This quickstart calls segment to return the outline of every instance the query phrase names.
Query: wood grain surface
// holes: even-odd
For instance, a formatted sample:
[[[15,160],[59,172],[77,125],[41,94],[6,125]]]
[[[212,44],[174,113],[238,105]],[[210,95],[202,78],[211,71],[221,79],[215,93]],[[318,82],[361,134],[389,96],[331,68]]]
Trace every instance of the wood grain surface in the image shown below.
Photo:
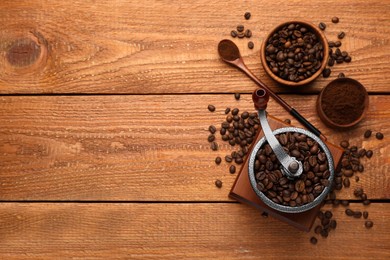
[[[347,0],[334,2],[321,0],[309,1],[304,4],[297,0],[289,1],[220,1],[200,0],[188,2],[176,1],[100,1],[80,1],[73,3],[57,1],[1,1],[0,6],[0,85],[0,93],[182,93],[252,91],[253,83],[240,72],[229,67],[220,60],[216,50],[218,42],[224,38],[230,38],[230,31],[240,23],[252,30],[255,47],[252,51],[247,48],[248,39],[236,39],[245,60],[250,68],[275,91],[291,93],[291,89],[281,87],[272,82],[261,67],[259,55],[260,44],[268,32],[282,22],[289,20],[304,20],[316,24],[322,21],[327,23],[326,35],[329,40],[336,40],[338,32],[343,31],[347,34],[340,49],[350,52],[353,60],[350,64],[335,65],[331,78],[335,78],[340,71],[360,81],[372,92],[385,92],[390,90],[390,67],[388,63],[390,56],[390,21],[388,1],[363,1]],[[300,91],[317,92],[330,81],[321,77],[311,87],[303,88]],[[247,22],[242,15],[250,10],[253,16]],[[332,16],[339,16],[339,24],[331,24]]]
[[[388,205],[379,203],[368,206],[350,205],[352,210],[368,210],[370,219],[374,221],[373,229],[364,228],[364,218],[358,219],[346,216],[344,207],[339,207],[333,210],[334,217],[337,221],[337,229],[330,232],[326,239],[314,234],[303,232],[270,217],[265,219],[258,211],[239,203],[203,204],[133,204],[101,203],[96,204],[52,203],[5,203],[0,205],[0,250],[3,258],[21,257],[32,258],[66,258],[70,257],[83,258],[110,258],[114,256],[122,258],[169,259],[187,258],[196,259],[213,259],[217,258],[230,259],[323,259],[327,258],[338,259],[390,259],[390,236],[388,236],[390,212]],[[319,239],[317,245],[310,244],[309,239],[314,235]],[[284,247],[289,247],[287,255]]]
[[[390,5],[389,1],[322,0],[306,1],[233,1],[198,0],[194,1],[137,1],[111,0],[63,1],[56,0],[18,1],[2,0],[0,7],[0,259],[124,258],[131,259],[390,259],[389,217],[390,181],[390,122]],[[217,55],[218,41],[230,37],[230,33],[239,23],[252,30],[255,49],[247,49],[248,39],[234,39],[247,65],[256,75],[324,133],[335,145],[346,138],[353,145],[373,150],[374,157],[362,160],[366,171],[358,174],[360,180],[337,194],[338,198],[351,201],[350,209],[369,210],[369,219],[374,220],[374,227],[368,230],[364,226],[364,220],[346,217],[344,207],[323,206],[332,211],[338,222],[338,228],[314,246],[308,242],[313,233],[305,233],[274,219],[262,217],[259,211],[229,199],[228,194],[237,175],[228,173],[228,165],[225,161],[218,166],[213,162],[216,156],[224,156],[234,150],[217,136],[219,151],[211,151],[207,138],[209,125],[220,127],[226,107],[254,111],[250,94],[257,86],[239,71],[223,63]],[[350,52],[352,63],[334,65],[330,78],[319,77],[313,84],[300,88],[287,88],[276,84],[265,73],[260,62],[260,45],[267,33],[277,25],[288,20],[305,20],[314,24],[325,22],[327,40],[336,40],[338,32],[345,31],[341,49]],[[370,93],[370,106],[366,118],[354,128],[342,131],[328,128],[319,120],[315,108],[317,93],[341,72],[361,82]],[[271,99],[267,111],[280,119],[291,118],[293,125],[301,126]],[[355,187],[363,187],[372,203],[365,207],[352,195]],[[367,129],[384,132],[384,140],[362,138]],[[206,109],[210,103],[216,106],[216,112],[211,113]],[[214,183],[217,178],[224,182],[220,190]],[[232,96],[236,92],[243,93],[239,102]],[[330,23],[333,16],[341,18],[339,24]],[[250,20],[243,19],[246,11],[253,13]]]
[[[196,201],[211,200],[226,201],[228,192],[236,176],[228,173],[228,164],[224,162],[218,166],[213,162],[217,155],[224,156],[232,151],[231,146],[222,141],[219,135],[220,150],[216,152],[211,150],[207,138],[209,124],[215,124],[219,128],[225,117],[224,111],[226,107],[237,107],[243,110],[253,111],[249,95],[243,95],[238,102],[230,95],[179,95],[149,96],[98,96],[0,97],[0,104],[0,152],[3,158],[0,165],[1,177],[0,200],[101,200],[158,201],[173,200]],[[375,151],[371,159],[363,159],[366,170],[361,174],[359,183],[352,182],[352,187],[341,195],[345,198],[353,198],[352,189],[363,184],[369,197],[379,199],[390,198],[390,178],[389,174],[390,156],[390,145],[384,140],[380,141],[375,138],[363,139],[365,129],[382,130],[385,136],[389,136],[390,104],[385,96],[371,96],[371,106],[366,119],[353,130],[338,133],[326,127],[320,122],[314,109],[316,96],[283,96],[304,115],[327,135],[330,141],[337,144],[345,138],[353,144]],[[268,112],[280,118],[291,118],[274,101],[270,101]],[[213,183],[218,178],[225,183],[223,190],[217,190]],[[217,109],[213,114],[207,110],[208,104],[214,104]]]

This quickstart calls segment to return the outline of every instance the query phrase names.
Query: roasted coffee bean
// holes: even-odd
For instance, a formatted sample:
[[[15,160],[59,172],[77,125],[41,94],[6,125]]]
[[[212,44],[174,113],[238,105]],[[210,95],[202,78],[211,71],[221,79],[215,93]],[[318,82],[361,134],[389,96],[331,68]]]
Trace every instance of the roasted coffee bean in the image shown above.
[[[351,216],[355,215],[354,214],[354,211],[353,211],[350,209],[346,209],[345,211],[346,215]]]
[[[334,41],[329,41],[328,44],[329,47],[331,48],[335,47]],[[330,51],[332,51],[331,49]],[[330,52],[330,54],[331,54],[331,53]]]
[[[237,37],[240,38],[244,38],[245,36],[244,32],[238,32]]]
[[[344,140],[340,142],[340,146],[343,148],[345,148],[345,149],[349,147],[349,142],[345,140]]]
[[[327,68],[325,68],[322,73],[323,77],[325,78],[329,77],[331,73],[331,69]]]
[[[367,211],[363,211],[363,218],[366,219],[368,218],[369,213]]]
[[[319,27],[321,30],[325,30],[326,28],[326,24],[322,22],[319,23]]]
[[[251,15],[251,13],[250,12],[246,12],[244,15],[245,19],[248,20],[250,19]]]
[[[245,37],[250,38],[252,35],[252,31],[248,29],[244,31],[246,32],[244,33],[245,35]]]
[[[238,108],[234,108],[231,112],[233,116],[238,114],[239,113],[239,109]]]
[[[350,178],[348,177],[352,177],[354,173],[353,170],[345,170],[343,173],[344,176]]]
[[[365,226],[367,229],[372,228],[374,223],[372,222],[374,221],[365,221]]]
[[[325,238],[329,237],[328,236],[328,231],[324,229],[321,231],[321,236]]]
[[[225,114],[228,114],[231,110],[229,107],[225,109]]]
[[[340,47],[342,45],[341,41],[335,41],[335,47]],[[342,54],[341,52],[341,56],[344,56]],[[340,56],[339,54],[338,56]],[[336,53],[336,55],[337,55],[337,54]],[[347,55],[346,54],[346,56],[347,56]]]
[[[233,161],[232,156],[228,155],[225,156],[225,161],[229,163]]]
[[[215,162],[218,166],[220,164],[222,160],[221,157],[220,158],[219,156],[215,158]]]
[[[212,142],[211,145],[211,149],[214,151],[218,150],[218,144],[216,142]]]
[[[371,150],[367,150],[366,155],[367,158],[371,158],[373,155],[373,151]]]
[[[311,244],[316,245],[318,241],[317,238],[313,237],[312,236],[310,240]]]
[[[236,38],[238,34],[237,31],[233,30],[232,29],[231,33],[230,33],[233,38]]]
[[[344,61],[347,62],[351,62],[352,58],[349,56],[348,56],[344,58]]]
[[[208,137],[208,142],[213,142],[215,139],[215,135],[214,134],[210,134]]]
[[[355,211],[353,215],[354,218],[361,218],[362,216],[362,212],[360,211]]]
[[[371,136],[372,132],[371,130],[366,130],[364,134],[364,138],[369,138]]]
[[[236,167],[233,165],[232,164],[229,168],[229,172],[232,174],[234,174],[236,171]]]
[[[216,128],[214,125],[210,125],[209,128],[210,133],[213,134],[215,133],[217,129]]]
[[[210,112],[214,112],[216,108],[215,107],[215,106],[210,104],[209,106],[208,104],[208,109]]]
[[[364,192],[362,188],[357,188],[354,190],[354,194],[357,198],[358,197],[362,196]]]
[[[254,43],[251,41],[248,42],[248,47],[249,49],[253,49],[254,47]]]
[[[222,186],[222,181],[220,180],[216,180],[215,182],[215,186],[219,188],[223,187]]]
[[[344,178],[343,182],[344,186],[344,187],[349,188],[350,186],[350,182],[349,178]]]
[[[234,96],[236,100],[239,100],[240,98],[240,93],[235,93]]]
[[[319,225],[315,227],[317,228],[314,229],[314,231],[316,234],[320,234],[322,229],[323,228]]]
[[[243,163],[243,159],[241,157],[237,157],[236,159],[235,157],[235,163],[238,164],[242,164]]]
[[[332,23],[338,23],[339,22],[339,18],[338,17],[334,17],[331,19]]]
[[[367,200],[363,200],[363,205],[368,205],[372,202],[370,200],[366,199]]]
[[[360,176],[355,176],[355,181],[358,182],[360,178],[358,177]]]
[[[341,204],[344,206],[349,206],[349,201],[347,200],[341,200]]]
[[[333,217],[333,215],[331,211],[327,210],[324,214],[325,217],[329,219]]]
[[[283,121],[287,124],[291,124],[291,120],[290,119],[286,119]]]
[[[237,28],[236,28],[238,32],[243,32],[244,30],[244,26],[242,25],[238,25]]]
[[[343,73],[339,73],[338,76],[338,78],[345,78],[345,74]]]
[[[381,132],[377,132],[376,134],[376,138],[379,140],[381,140],[385,137],[384,136]]]

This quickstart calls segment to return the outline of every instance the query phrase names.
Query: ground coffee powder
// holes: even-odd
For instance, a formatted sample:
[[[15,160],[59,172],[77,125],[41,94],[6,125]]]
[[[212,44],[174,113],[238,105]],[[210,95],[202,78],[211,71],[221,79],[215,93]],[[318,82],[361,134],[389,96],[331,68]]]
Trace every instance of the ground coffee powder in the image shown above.
[[[348,82],[347,80],[343,82],[339,82],[336,84],[332,84],[327,87],[324,91],[322,95],[322,108],[326,116],[335,123],[343,125],[349,124],[357,120],[362,114],[364,112],[365,106],[364,99],[365,101],[365,90],[362,88]]]

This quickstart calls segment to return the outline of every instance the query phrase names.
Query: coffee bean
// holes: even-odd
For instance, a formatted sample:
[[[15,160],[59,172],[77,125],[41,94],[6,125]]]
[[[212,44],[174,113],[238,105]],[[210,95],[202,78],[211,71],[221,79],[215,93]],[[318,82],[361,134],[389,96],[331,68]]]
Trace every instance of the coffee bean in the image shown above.
[[[251,13],[250,12],[246,12],[244,15],[245,19],[248,20],[250,19],[251,15]]]
[[[225,114],[228,114],[229,113],[231,109],[230,108],[226,108],[225,110]]]
[[[385,137],[384,136],[381,132],[377,132],[376,134],[376,138],[379,140],[381,140]]]
[[[233,174],[236,172],[236,167],[233,165],[231,165],[229,169],[229,171],[232,175]]]
[[[370,200],[363,200],[363,205],[368,205],[372,202]]]
[[[322,73],[323,77],[325,78],[329,77],[331,73],[331,69],[327,68],[325,68]]]
[[[350,178],[348,177],[352,177],[354,173],[354,171],[352,170],[345,170],[343,173],[344,176]]]
[[[349,201],[347,200],[341,200],[341,204],[344,206],[348,206],[349,205]]]
[[[319,225],[315,227],[317,228],[314,229],[314,231],[316,234],[320,234],[322,229],[323,228]]]
[[[243,159],[240,157],[238,157],[235,159],[235,163],[238,164],[242,164],[243,163]]]
[[[218,150],[218,144],[216,142],[212,142],[211,145],[211,149],[214,151]]]
[[[213,134],[215,133],[217,129],[216,128],[214,125],[210,125],[209,128],[210,133]]]
[[[219,156],[215,158],[215,162],[218,166],[220,164],[222,160],[221,157],[220,158]]]
[[[354,218],[361,218],[362,216],[362,212],[360,211],[355,211],[353,215]]]
[[[338,32],[337,38],[338,36],[338,39],[343,39],[345,36],[345,34],[342,30],[339,34]]]
[[[344,58],[344,61],[347,62],[351,62],[352,58],[349,56],[348,56]]]
[[[319,27],[321,30],[325,30],[326,28],[326,24],[322,22],[319,23]]]
[[[243,32],[238,32],[237,37],[240,38],[244,38],[245,37],[245,33]]]
[[[220,180],[216,180],[215,182],[215,186],[219,188],[223,187],[222,186],[222,181]]]
[[[363,211],[363,218],[366,219],[368,218],[369,213],[367,211]]]
[[[254,43],[251,41],[248,42],[248,47],[249,49],[253,49],[254,47]]]
[[[226,155],[225,157],[225,161],[229,163],[233,161],[232,157],[230,155]]]
[[[321,236],[325,238],[329,237],[328,236],[328,231],[324,229],[321,231]]]
[[[234,96],[236,100],[239,100],[240,98],[240,93],[235,93]]]
[[[232,29],[231,33],[230,33],[233,38],[236,38],[238,34],[237,31],[233,30]]]
[[[340,146],[343,148],[345,148],[345,149],[349,147],[349,142],[345,140],[344,140],[340,142]]]
[[[291,120],[290,119],[286,119],[283,121],[287,124],[291,124]]]
[[[358,182],[360,178],[358,177],[360,176],[355,176],[355,181]]]
[[[244,26],[242,25],[238,25],[237,28],[236,28],[238,32],[243,32],[244,30]]]
[[[208,109],[210,112],[214,112],[216,108],[215,107],[214,105],[208,105]]]
[[[338,23],[339,22],[339,18],[338,17],[334,17],[331,19],[332,23]]]
[[[235,108],[231,111],[232,115],[237,115],[239,113],[239,109],[237,108]]]
[[[346,188],[350,187],[350,182],[349,178],[344,178],[343,183],[345,188],[346,186]]]
[[[371,150],[367,150],[366,155],[367,158],[371,158],[373,155],[373,151]]]
[[[345,78],[345,74],[343,73],[339,73],[338,76],[338,78]]]
[[[340,47],[342,45],[341,41],[336,41],[335,43],[335,47]],[[340,56],[339,54],[338,56]],[[337,55],[337,54],[336,53],[336,55]],[[342,57],[342,54],[341,55]]]
[[[345,211],[346,215],[351,216],[355,215],[354,214],[354,211],[353,211],[350,209],[346,209]]]
[[[210,134],[208,137],[208,142],[213,142],[215,139],[215,135],[214,134]]]
[[[365,226],[367,229],[372,228],[374,223],[371,221],[365,221]]]
[[[324,215],[325,217],[329,219],[333,217],[332,211],[331,213],[329,210],[325,212]]]
[[[247,29],[244,34],[245,34],[245,37],[250,38],[252,35],[252,31],[248,29]]]
[[[317,245],[317,240],[318,242],[317,238],[313,237],[312,236],[310,240],[311,244],[315,245],[316,243]]]
[[[357,198],[358,197],[362,196],[364,192],[362,188],[357,188],[354,190],[354,194]]]

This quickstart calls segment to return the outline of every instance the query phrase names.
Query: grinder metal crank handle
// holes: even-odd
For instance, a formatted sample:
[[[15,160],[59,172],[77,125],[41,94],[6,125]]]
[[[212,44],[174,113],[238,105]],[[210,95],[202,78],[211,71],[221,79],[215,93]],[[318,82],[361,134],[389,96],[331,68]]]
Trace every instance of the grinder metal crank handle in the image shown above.
[[[302,163],[298,161],[295,157],[291,157],[286,153],[281,145],[274,135],[268,123],[265,109],[266,109],[269,98],[268,92],[263,89],[258,89],[253,92],[252,97],[255,107],[258,111],[258,113],[262,130],[268,143],[271,147],[274,153],[281,164],[282,165],[281,169],[284,174],[289,178],[299,177],[302,173],[303,169]]]

